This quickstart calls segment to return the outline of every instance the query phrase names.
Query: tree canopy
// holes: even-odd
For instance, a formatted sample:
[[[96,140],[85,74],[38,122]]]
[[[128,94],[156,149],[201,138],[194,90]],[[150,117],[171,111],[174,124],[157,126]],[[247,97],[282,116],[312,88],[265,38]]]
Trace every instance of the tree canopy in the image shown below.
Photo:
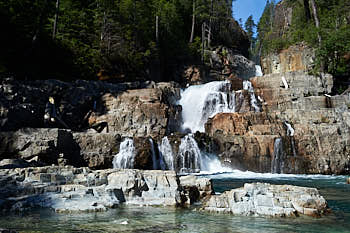
[[[5,34],[1,39],[0,72],[11,72],[25,78],[52,78],[67,79],[78,78],[93,79],[100,70],[114,77],[127,76],[134,80],[138,78],[152,78],[153,70],[159,70],[163,73],[179,60],[183,61],[187,59],[200,60],[200,49],[203,23],[207,25],[210,32],[210,47],[220,44],[230,47],[239,47],[230,33],[232,22],[232,0],[151,0],[147,1],[135,0],[0,0],[0,21]],[[193,30],[193,41],[189,42]]]

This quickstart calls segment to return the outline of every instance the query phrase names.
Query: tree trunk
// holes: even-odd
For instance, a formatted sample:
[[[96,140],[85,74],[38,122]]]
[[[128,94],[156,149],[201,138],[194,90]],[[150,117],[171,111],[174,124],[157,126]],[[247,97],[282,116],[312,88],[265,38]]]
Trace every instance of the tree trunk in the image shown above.
[[[59,12],[60,0],[57,0],[56,3],[56,10],[55,17],[54,21],[53,30],[52,38],[55,39],[57,31],[57,27],[59,15]]]
[[[159,38],[159,17],[157,14],[156,19],[156,42],[158,46]]]
[[[307,21],[310,21],[311,19],[311,15],[309,3],[309,0],[303,0],[304,6],[305,18],[306,16]]]
[[[318,30],[320,28],[320,24],[318,16],[317,9],[316,5],[315,0],[310,0],[313,12],[314,19],[315,21],[315,25]],[[321,47],[322,39],[320,35],[319,30],[318,32],[318,36],[319,44]]]
[[[205,34],[206,26],[204,22],[202,25],[202,61],[204,64],[204,56],[205,42]]]
[[[208,47],[210,47],[211,41],[212,24],[213,12],[213,0],[211,0],[211,6],[210,15],[210,19],[208,33]]]
[[[196,16],[195,18],[196,1],[197,0],[193,0],[193,10],[192,23],[191,34],[189,43],[192,43],[194,38],[195,21]]]
[[[318,39],[319,45],[320,48],[322,45],[322,37],[321,37],[319,29],[320,29],[320,24],[318,16],[317,9],[316,5],[315,0],[310,0],[312,9],[313,10],[313,14],[315,22],[315,25],[318,31],[317,32]],[[325,69],[324,63],[321,59],[320,70],[322,72],[324,72],[324,67]]]

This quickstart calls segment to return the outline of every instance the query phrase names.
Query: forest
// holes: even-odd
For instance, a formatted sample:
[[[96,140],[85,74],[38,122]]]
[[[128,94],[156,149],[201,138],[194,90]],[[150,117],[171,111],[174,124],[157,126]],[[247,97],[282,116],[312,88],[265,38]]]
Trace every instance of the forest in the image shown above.
[[[73,0],[0,0],[0,23],[3,30],[1,40],[0,73],[9,73],[23,79],[59,79],[64,80],[79,79],[95,79],[99,75],[116,78],[122,78],[127,76],[129,80],[144,79],[150,79],[161,81],[167,72],[171,72],[173,66],[182,62],[190,61],[194,63],[201,61],[201,49],[217,45],[224,45],[228,47],[239,47],[231,33],[233,29],[237,30],[237,24],[232,15],[232,0]],[[205,37],[205,43],[201,43]]]

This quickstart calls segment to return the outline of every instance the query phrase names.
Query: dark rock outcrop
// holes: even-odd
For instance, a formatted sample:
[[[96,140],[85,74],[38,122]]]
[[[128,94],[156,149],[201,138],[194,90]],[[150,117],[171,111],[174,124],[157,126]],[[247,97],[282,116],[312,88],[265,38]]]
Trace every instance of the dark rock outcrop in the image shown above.
[[[0,84],[0,131],[15,131],[22,128],[43,128],[48,127],[43,120],[45,106],[48,101],[49,96],[53,96],[55,100],[55,104],[60,117],[68,126],[71,130],[78,131],[85,130],[88,126],[88,122],[83,122],[84,118],[89,111],[93,110],[94,114],[87,121],[97,124],[103,122],[107,123],[109,131],[118,133],[127,136],[162,136],[168,131],[174,130],[179,117],[179,109],[176,105],[176,101],[179,97],[179,90],[175,83],[161,83],[157,84],[150,82],[138,83],[140,82],[129,83],[112,84],[101,82],[76,80],[74,83],[62,82],[54,80],[20,82],[13,79],[4,79]],[[55,124],[50,127],[58,128],[67,128],[57,120]]]

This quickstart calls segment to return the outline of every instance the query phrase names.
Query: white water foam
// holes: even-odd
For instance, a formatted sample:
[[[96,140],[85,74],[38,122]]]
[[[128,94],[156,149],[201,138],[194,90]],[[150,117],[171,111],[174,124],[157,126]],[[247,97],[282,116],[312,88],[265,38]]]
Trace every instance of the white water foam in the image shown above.
[[[222,173],[231,172],[234,170],[231,168],[223,166],[219,159],[216,155],[212,154],[207,154],[202,152],[202,157],[201,162],[202,160],[201,166],[201,170],[200,174],[207,174]]]
[[[322,175],[316,175],[294,174],[283,174],[263,173],[259,173],[248,171],[232,170],[232,172],[219,172],[207,175],[205,173],[204,175],[209,178],[222,179],[258,179],[256,180],[263,179],[284,179],[288,180],[303,179],[315,180],[320,179],[337,179],[341,178],[345,179],[346,176],[342,176]],[[203,174],[198,174],[201,175]]]
[[[114,156],[113,161],[113,168],[117,168],[130,169],[134,167],[135,148],[134,145],[133,140],[129,138],[125,138],[123,142],[120,145],[120,149],[118,154]]]
[[[182,116],[183,120],[182,131],[185,132],[189,130],[192,132],[201,131],[199,132],[204,132],[205,130],[204,126],[208,119],[214,116],[218,113],[231,113],[235,112],[235,93],[231,89],[231,83],[228,81],[216,81],[201,85],[197,85],[191,86],[184,90],[181,94],[181,98],[179,103],[182,107]]]

